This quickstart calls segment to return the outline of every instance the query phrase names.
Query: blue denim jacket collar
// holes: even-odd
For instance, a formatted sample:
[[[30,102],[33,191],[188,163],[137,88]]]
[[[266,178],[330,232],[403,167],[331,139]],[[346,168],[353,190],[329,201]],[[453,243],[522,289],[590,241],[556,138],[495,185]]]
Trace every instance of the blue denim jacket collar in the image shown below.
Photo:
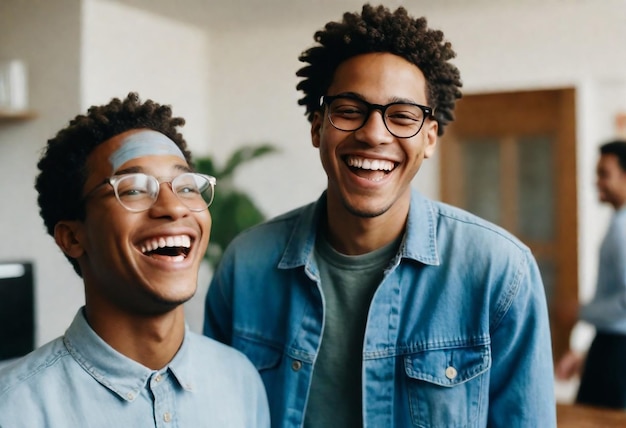
[[[431,202],[425,198],[417,191],[412,188],[410,209],[407,221],[407,234],[400,248],[399,257],[412,259],[419,262],[430,265],[439,265],[440,261],[436,243],[436,216]],[[288,269],[306,265],[310,265],[313,255],[319,219],[322,215],[326,215],[326,190],[315,203],[309,205],[298,219],[288,243],[281,259],[278,267],[282,269]]]

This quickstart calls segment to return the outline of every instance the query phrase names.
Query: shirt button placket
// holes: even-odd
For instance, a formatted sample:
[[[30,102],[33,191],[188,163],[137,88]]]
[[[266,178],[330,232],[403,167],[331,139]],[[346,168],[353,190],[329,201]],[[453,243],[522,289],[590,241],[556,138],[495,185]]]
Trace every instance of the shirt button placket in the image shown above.
[[[165,382],[166,376],[160,373],[154,373],[150,384],[154,400],[153,402],[155,414],[161,414],[161,421],[157,421],[157,427],[161,427],[165,424],[170,425],[173,420],[172,405],[170,398],[169,384]]]

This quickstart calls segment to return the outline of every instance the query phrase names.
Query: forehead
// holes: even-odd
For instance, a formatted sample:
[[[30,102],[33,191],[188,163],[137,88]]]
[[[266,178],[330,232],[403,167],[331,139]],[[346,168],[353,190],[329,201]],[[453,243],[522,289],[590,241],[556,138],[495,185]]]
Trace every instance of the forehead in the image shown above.
[[[132,133],[123,137],[118,148],[110,155],[109,159],[114,171],[119,169],[125,162],[145,156],[162,155],[173,155],[185,159],[181,151],[172,140],[159,132],[148,130],[140,130],[140,131]]]
[[[610,168],[619,167],[618,162],[617,156],[613,154],[607,153],[609,154],[601,154],[601,155],[598,160],[598,167],[603,168]]]
[[[146,129],[133,129],[117,135],[105,141],[96,147],[88,156],[86,164],[88,172],[87,185],[92,182],[98,182],[114,174],[129,162],[140,160],[145,157],[163,155],[180,159],[182,164],[187,165],[187,162],[182,152],[174,142],[164,135],[158,132]]]
[[[350,58],[340,64],[336,70],[328,90],[328,95],[335,95],[341,93],[352,92],[364,96],[371,102],[387,103],[396,100],[408,100],[422,104],[426,103],[426,81],[423,73],[416,65],[399,56],[389,53],[367,53]]]
[[[622,177],[626,179],[626,171],[623,170],[619,162],[618,156],[610,153],[608,154],[602,154],[598,160],[596,169],[597,173],[606,176],[616,176]]]

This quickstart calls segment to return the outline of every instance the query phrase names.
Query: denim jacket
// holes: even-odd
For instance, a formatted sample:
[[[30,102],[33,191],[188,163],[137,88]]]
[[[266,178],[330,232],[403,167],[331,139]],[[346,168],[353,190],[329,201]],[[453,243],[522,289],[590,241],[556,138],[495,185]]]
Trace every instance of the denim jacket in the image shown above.
[[[389,265],[370,305],[362,353],[362,385],[353,386],[362,390],[364,427],[517,427],[548,428],[556,426],[551,340],[544,289],[536,263],[528,248],[506,231],[457,208],[429,200],[413,190],[405,235],[398,252]],[[205,333],[242,351],[259,370],[267,390],[273,427],[302,427],[312,375],[324,324],[324,302],[314,255],[315,239],[320,217],[325,214],[325,194],[317,202],[293,211],[246,231],[231,243],[213,277],[206,300]]]

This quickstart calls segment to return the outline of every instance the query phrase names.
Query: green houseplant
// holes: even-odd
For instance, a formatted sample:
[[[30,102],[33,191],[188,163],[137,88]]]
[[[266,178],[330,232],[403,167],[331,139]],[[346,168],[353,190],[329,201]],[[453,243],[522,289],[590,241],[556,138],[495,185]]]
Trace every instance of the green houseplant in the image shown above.
[[[235,187],[233,183],[234,173],[245,163],[277,151],[275,147],[269,144],[261,144],[254,146],[244,146],[233,152],[222,167],[216,164],[213,158],[209,156],[195,158],[194,161],[197,172],[211,175],[217,178],[217,183],[214,200],[210,208],[212,219],[212,226],[209,246],[205,256],[213,270],[219,261],[225,248],[238,233],[265,220],[265,216],[255,204],[251,197],[244,191]]]

